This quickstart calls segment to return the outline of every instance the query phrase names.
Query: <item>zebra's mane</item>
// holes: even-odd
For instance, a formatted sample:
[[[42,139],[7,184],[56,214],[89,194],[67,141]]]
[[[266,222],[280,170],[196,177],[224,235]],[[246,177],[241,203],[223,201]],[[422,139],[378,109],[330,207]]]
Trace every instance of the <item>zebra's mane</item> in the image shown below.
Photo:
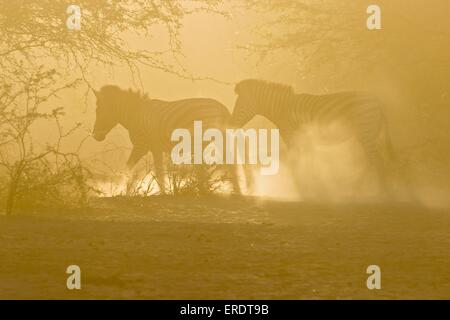
[[[235,89],[236,94],[240,95],[243,94],[258,94],[271,92],[272,93],[277,93],[285,96],[294,95],[294,90],[291,86],[278,83],[275,83],[262,80],[252,79],[248,79],[240,82],[236,84]]]
[[[134,91],[130,88],[129,90],[124,90],[117,86],[113,85],[104,85],[100,90],[103,95],[106,99],[122,99],[126,101],[128,105],[132,106],[137,105],[143,102],[150,101],[150,99],[147,94],[144,94],[139,91]]]

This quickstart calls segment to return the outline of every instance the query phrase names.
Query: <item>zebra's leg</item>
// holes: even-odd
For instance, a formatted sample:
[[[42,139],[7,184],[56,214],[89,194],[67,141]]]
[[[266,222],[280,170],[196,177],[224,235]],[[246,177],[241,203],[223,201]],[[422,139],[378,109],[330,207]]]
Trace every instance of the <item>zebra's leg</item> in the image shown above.
[[[195,184],[196,189],[196,193],[197,192],[201,195],[205,195],[209,193],[209,176],[206,165],[196,164],[194,164],[194,174],[196,185]]]
[[[126,194],[128,195],[132,195],[135,191],[135,184],[137,176],[133,169],[141,158],[149,151],[146,147],[138,145],[134,145],[126,165],[127,169],[126,178]]]
[[[164,153],[156,151],[158,152],[153,151],[152,154],[153,154],[153,158],[155,169],[155,174],[157,183],[159,187],[161,195],[166,193],[165,182],[165,178],[163,162],[163,154]]]
[[[299,163],[303,154],[304,147],[302,142],[294,138],[294,134],[289,135],[282,135],[286,144],[286,148],[282,149],[281,152],[280,159],[284,158],[291,177],[291,181],[294,183],[295,191],[299,198],[305,199],[310,198],[307,194],[311,193],[310,190],[307,190],[308,184],[301,180],[299,176],[301,170],[305,168],[299,168]]]
[[[247,193],[251,195],[254,194],[255,190],[255,178],[253,170],[252,165],[248,164],[244,164],[243,166],[246,184],[246,187]]]
[[[254,164],[246,163],[242,165],[244,166],[243,167],[245,182],[245,186],[247,195],[255,195],[256,190],[255,179],[256,170],[258,167],[258,163]],[[246,145],[246,156],[247,154],[250,158],[250,154],[259,152],[257,151],[259,150],[250,150],[250,145],[248,142]]]
[[[390,184],[388,183],[387,174],[387,169],[383,158],[382,157],[381,153],[379,152],[376,156],[374,163],[379,181],[382,193],[382,197],[383,196],[385,200],[392,201],[394,198]]]
[[[232,193],[240,195],[242,195],[242,191],[239,182],[239,165],[235,164],[223,164],[223,169],[226,173],[226,180],[228,180],[232,185]],[[224,138],[226,135],[226,128],[221,127],[221,131]],[[225,161],[226,156],[226,152],[222,152],[222,157]],[[205,147],[209,144],[204,142],[203,146],[203,150],[205,150]]]
[[[233,193],[240,195],[242,195],[242,191],[240,187],[239,180],[239,176],[238,171],[239,167],[240,166],[232,164],[234,165],[226,165],[228,172],[229,175],[231,179],[231,181],[233,188]]]
[[[147,148],[143,146],[135,145],[132,150],[126,165],[127,165],[127,169],[130,171],[134,168],[138,161],[148,152],[148,148]]]

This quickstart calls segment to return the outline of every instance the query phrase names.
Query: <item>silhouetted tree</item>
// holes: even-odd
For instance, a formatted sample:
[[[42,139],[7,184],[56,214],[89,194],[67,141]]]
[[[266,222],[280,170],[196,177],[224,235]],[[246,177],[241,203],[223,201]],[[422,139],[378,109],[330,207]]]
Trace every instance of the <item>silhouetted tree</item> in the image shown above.
[[[2,180],[0,185],[5,201],[5,210],[7,215],[11,214],[17,201],[21,205],[53,205],[57,202],[63,202],[67,205],[71,200],[80,203],[86,201],[88,191],[93,189],[86,183],[89,172],[83,165],[77,154],[77,150],[70,152],[62,150],[62,142],[76,130],[79,125],[65,131],[60,122],[63,113],[62,108],[56,108],[47,112],[41,111],[42,105],[61,91],[73,87],[75,83],[61,87],[55,88],[54,83],[58,78],[58,74],[55,70],[45,71],[43,66],[35,72],[29,73],[23,70],[17,73],[16,79],[24,84],[20,92],[15,91],[10,87],[4,87],[4,92],[0,100],[2,107],[0,114],[0,169]],[[53,141],[48,141],[44,144],[38,142],[32,131],[32,126],[41,125],[49,126],[53,122],[54,128]],[[21,97],[15,99],[11,97]]]
[[[65,23],[69,17],[66,11],[70,3],[64,0],[44,1],[37,0],[21,1],[12,1],[0,0],[0,39],[0,67],[3,77],[14,78],[14,66],[21,64],[25,69],[39,66],[43,62],[57,64],[59,70],[66,69],[88,82],[88,67],[95,65],[110,67],[116,64],[126,65],[135,76],[139,75],[139,65],[145,65],[185,77],[192,77],[178,62],[181,51],[181,45],[178,37],[181,26],[181,19],[187,15],[200,11],[214,12],[224,14],[218,8],[222,0],[200,0],[189,2],[179,0],[163,1],[153,0],[145,1],[123,0],[119,1],[99,0],[80,0],[75,3],[81,8],[81,30],[70,30]],[[161,47],[154,50],[132,48],[132,44],[125,41],[126,36],[138,39],[152,39],[154,27],[163,27],[166,34],[166,43],[160,42]]]

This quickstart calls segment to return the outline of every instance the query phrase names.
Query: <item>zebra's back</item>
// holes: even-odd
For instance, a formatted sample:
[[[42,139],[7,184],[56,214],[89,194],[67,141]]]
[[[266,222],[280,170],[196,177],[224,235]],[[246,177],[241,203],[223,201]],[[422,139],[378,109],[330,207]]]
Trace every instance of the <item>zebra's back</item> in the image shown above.
[[[139,135],[146,140],[146,143],[154,149],[158,149],[162,151],[168,151],[172,148],[173,144],[170,139],[173,131],[177,129],[189,129],[192,133],[194,121],[202,121],[203,130],[210,128],[224,129],[229,121],[231,115],[228,109],[222,104],[214,99],[202,98],[193,98],[174,101],[151,100],[147,105],[142,106],[142,118],[139,127]]]
[[[376,96],[363,92],[341,92],[325,95],[320,95],[302,94],[296,95],[295,101],[288,113],[291,119],[290,124],[294,129],[306,123],[316,123],[320,125],[327,125],[335,121],[342,121],[347,124],[352,126],[361,124],[367,121],[374,123],[378,123],[383,120],[384,114],[383,106],[381,102]]]

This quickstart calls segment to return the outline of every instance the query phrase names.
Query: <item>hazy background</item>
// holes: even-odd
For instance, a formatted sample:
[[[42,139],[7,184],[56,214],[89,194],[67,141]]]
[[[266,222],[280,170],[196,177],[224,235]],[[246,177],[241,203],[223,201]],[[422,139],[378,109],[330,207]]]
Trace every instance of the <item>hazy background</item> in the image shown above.
[[[152,21],[144,32],[132,24],[120,27],[115,35],[122,42],[124,50],[162,50],[161,59],[152,64],[138,62],[132,66],[112,56],[107,62],[84,59],[82,70],[70,59],[77,58],[77,41],[84,43],[92,30],[108,30],[108,24],[119,24],[127,19],[106,15],[108,20],[83,10],[81,31],[69,31],[60,46],[66,42],[76,52],[72,58],[39,56],[39,60],[63,73],[61,81],[78,78],[83,69],[82,80],[76,87],[63,91],[44,104],[46,108],[62,105],[66,113],[63,119],[64,126],[79,122],[82,128],[67,139],[63,147],[69,149],[78,144],[92,129],[95,118],[95,100],[89,89],[111,84],[143,91],[153,98],[173,100],[191,97],[210,97],[218,100],[232,110],[235,98],[234,83],[245,78],[257,78],[292,85],[298,93],[324,94],[344,90],[364,90],[372,92],[385,101],[389,125],[401,168],[407,168],[413,189],[419,193],[422,200],[430,204],[445,204],[448,192],[449,130],[448,126],[450,95],[449,91],[450,65],[448,54],[450,47],[449,23],[446,14],[450,6],[446,0],[428,1],[376,1],[381,8],[382,30],[369,31],[366,27],[366,8],[372,1],[234,1],[182,1],[179,5],[190,13],[176,15],[175,27],[168,27],[164,19]],[[299,154],[298,174],[310,191],[324,196],[350,189],[354,176],[366,170],[357,146],[349,144],[333,149],[319,150],[311,140]],[[105,142],[99,143],[89,138],[84,141],[79,155],[95,170],[106,174],[110,170],[123,170],[130,145],[126,131],[118,127],[111,132]],[[259,193],[274,196],[298,197],[289,178],[292,174],[282,167],[279,176],[259,180]],[[51,140],[55,129],[44,123],[33,130],[34,139],[40,142]],[[80,1],[81,7],[94,12],[108,6],[108,2]],[[249,125],[271,126],[267,120],[259,118]],[[61,14],[54,28],[64,27],[66,15]],[[61,1],[51,8],[60,14],[66,3]],[[131,13],[140,6],[125,1]],[[199,7],[199,3],[208,9],[197,12],[189,12]],[[95,47],[99,52],[108,53],[107,47]],[[158,61],[168,63],[159,70]],[[9,30],[14,30],[14,22],[9,21]],[[171,7],[170,2],[162,2],[164,8]],[[12,10],[19,5],[5,4]],[[340,193],[330,198],[341,198]],[[41,4],[44,9],[50,4]]]
[[[382,30],[366,30],[367,7],[375,1],[355,0],[165,0],[75,0],[82,10],[81,31],[66,29],[67,8],[74,1],[58,0],[0,1],[0,299],[432,299],[448,299],[450,291],[449,253],[450,129],[450,25],[448,0],[380,0]],[[360,146],[353,141],[326,147],[319,144],[313,131],[299,134],[295,148],[287,155],[283,146],[281,158],[294,160],[292,168],[282,164],[278,175],[257,179],[256,197],[194,194],[141,197],[104,197],[122,194],[126,188],[122,173],[131,148],[127,132],[118,126],[100,143],[90,137],[95,118],[95,100],[91,90],[110,84],[141,91],[153,98],[169,100],[204,96],[219,100],[232,110],[235,100],[234,83],[248,77],[292,85],[297,93],[325,94],[345,90],[366,90],[382,98],[398,160],[389,164],[399,201],[377,202],[377,179],[368,167]],[[77,264],[82,270],[82,290],[66,290],[67,266]],[[366,269],[376,263],[382,270],[382,290],[368,290]],[[247,126],[272,126],[268,120],[258,117]],[[355,189],[355,180],[364,175],[364,184]]]

